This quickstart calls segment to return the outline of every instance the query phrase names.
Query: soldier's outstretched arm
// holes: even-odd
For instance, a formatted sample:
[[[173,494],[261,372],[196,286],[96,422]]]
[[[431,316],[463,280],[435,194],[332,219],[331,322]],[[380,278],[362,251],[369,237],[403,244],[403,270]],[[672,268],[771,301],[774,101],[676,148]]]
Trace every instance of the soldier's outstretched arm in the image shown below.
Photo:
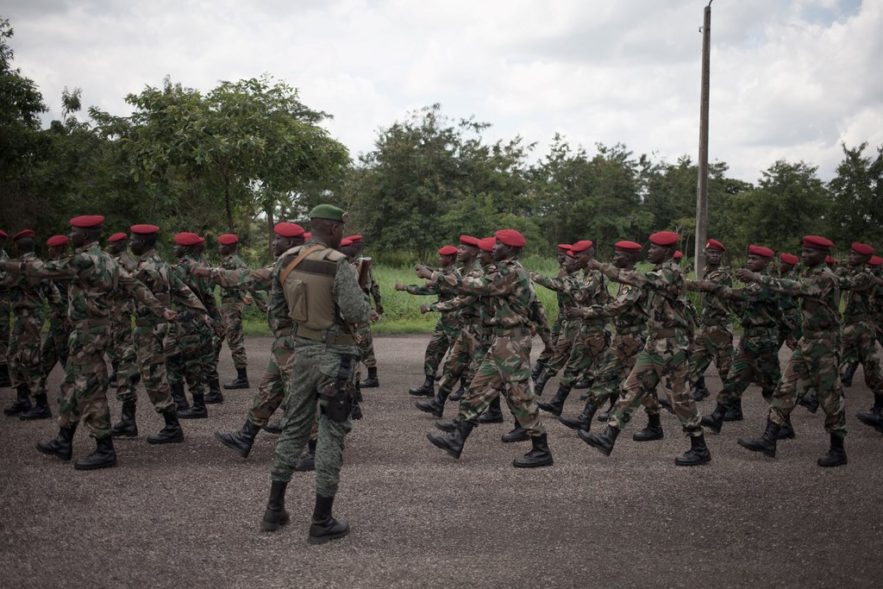
[[[489,274],[483,274],[480,276],[469,276],[463,277],[460,283],[460,292],[466,294],[472,294],[490,296],[497,296],[509,294],[515,290],[517,286],[518,277],[515,272],[502,273],[497,271]]]
[[[166,312],[169,311],[153,294],[148,287],[138,280],[120,265],[120,271],[118,285],[129,294],[145,305],[155,314],[159,316],[166,316]]]
[[[552,278],[536,273],[531,272],[530,276],[532,281],[546,288],[557,292],[565,289],[565,286],[561,278]]]
[[[176,303],[202,313],[208,313],[205,307],[198,297],[175,273],[171,273],[170,278],[170,289]]]

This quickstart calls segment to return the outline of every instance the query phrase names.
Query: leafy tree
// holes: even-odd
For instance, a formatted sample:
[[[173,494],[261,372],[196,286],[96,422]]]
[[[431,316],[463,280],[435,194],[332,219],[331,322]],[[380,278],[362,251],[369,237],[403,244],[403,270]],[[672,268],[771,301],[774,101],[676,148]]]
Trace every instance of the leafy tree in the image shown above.
[[[878,147],[876,155],[873,159],[863,155],[868,144],[864,143],[852,149],[843,145],[844,158],[838,166],[836,175],[828,185],[832,200],[830,215],[830,233],[832,238],[839,243],[845,245],[854,241],[873,242],[878,239],[883,221],[883,146]]]

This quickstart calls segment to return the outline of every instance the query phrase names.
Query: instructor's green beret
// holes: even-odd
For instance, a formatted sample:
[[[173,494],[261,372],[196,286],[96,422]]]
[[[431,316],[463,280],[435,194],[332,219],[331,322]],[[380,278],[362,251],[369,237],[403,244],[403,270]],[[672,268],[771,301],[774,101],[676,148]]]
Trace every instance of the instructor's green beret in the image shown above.
[[[336,206],[328,204],[320,204],[312,209],[309,215],[310,219],[325,219],[344,223],[344,211]]]

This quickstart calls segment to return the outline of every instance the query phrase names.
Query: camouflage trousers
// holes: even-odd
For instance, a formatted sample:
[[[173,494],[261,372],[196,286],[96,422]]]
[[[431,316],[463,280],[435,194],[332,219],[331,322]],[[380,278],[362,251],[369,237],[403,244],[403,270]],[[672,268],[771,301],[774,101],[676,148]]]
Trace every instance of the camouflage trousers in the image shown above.
[[[376,368],[377,364],[374,352],[373,343],[373,338],[370,323],[357,325],[354,336],[357,343],[360,354],[360,359],[366,368]]]
[[[701,327],[696,334],[690,348],[688,381],[692,387],[704,374],[713,360],[717,367],[719,375],[723,380],[731,369],[734,357],[733,332],[726,326],[713,325]]]
[[[533,437],[544,434],[545,430],[539,419],[539,409],[534,391],[530,385],[530,354],[532,337],[528,328],[515,328],[497,331],[459,406],[459,419],[473,423],[502,392],[515,419]]]
[[[880,364],[876,354],[876,328],[872,323],[862,321],[846,324],[843,328],[843,348],[841,360],[841,364],[861,363],[864,373],[865,383],[875,395],[883,394],[883,377],[881,373]]]
[[[8,356],[9,374],[13,389],[19,386],[25,386],[31,394],[36,393],[42,372],[41,357],[41,332],[44,318],[43,309],[24,307],[14,308],[14,321]]]
[[[621,429],[629,422],[633,413],[641,403],[645,396],[655,394],[657,386],[664,375],[668,375],[671,382],[671,390],[666,390],[673,411],[687,434],[695,437],[702,436],[701,416],[686,384],[688,366],[689,340],[685,330],[673,329],[668,334],[648,337],[644,348],[638,355],[636,361],[623,386],[623,396],[615,406],[608,421],[609,425]]]
[[[109,381],[104,355],[110,347],[112,341],[110,324],[99,321],[93,322],[85,321],[73,327],[69,341],[69,356],[65,371],[65,377],[61,387],[61,397],[59,401],[59,425],[63,428],[71,428],[81,421],[89,431],[90,435],[97,439],[109,438],[111,431],[111,425],[106,393]]]
[[[799,397],[811,390],[816,393],[819,403],[826,415],[825,428],[830,434],[846,435],[844,400],[839,371],[839,360],[840,344],[838,334],[834,333],[815,335],[811,337],[804,333],[804,337],[800,340],[785,369],[782,378],[773,395],[769,415],[770,420],[780,425],[785,424]]]
[[[242,315],[244,303],[239,300],[232,301],[224,300],[221,306],[221,314],[225,330],[225,338],[230,349],[235,368],[243,368],[247,367],[247,360],[242,320]]]
[[[175,338],[177,350],[176,354],[167,358],[167,377],[169,385],[174,385],[185,382],[192,393],[205,394],[207,382],[215,359],[215,350],[212,330],[199,319],[187,319],[177,324],[177,332]]]
[[[537,361],[543,364],[547,364],[554,354],[556,346],[562,330],[562,319],[559,313],[559,316],[553,323],[550,329],[548,342],[539,356]]]
[[[286,392],[291,382],[292,368],[294,360],[294,335],[275,336],[272,344],[271,353],[268,363],[258,386],[257,392],[253,399],[247,418],[254,426],[261,427],[266,425],[272,415],[283,402]]]
[[[580,324],[578,320],[563,320],[561,323],[560,331],[551,354],[545,365],[544,369],[549,378],[554,377],[558,372],[566,367],[573,348],[580,332]]]
[[[533,327],[534,330],[537,336],[539,336],[544,346],[542,354],[553,354],[554,344],[552,337],[552,331],[549,325],[547,317],[544,309],[541,305],[537,307],[537,313]]]
[[[66,365],[68,357],[68,343],[71,331],[66,327],[62,318],[51,318],[48,332],[44,335],[41,347],[41,374],[36,395],[46,395],[48,378],[56,364],[60,364],[63,370]]]
[[[612,342],[602,353],[598,359],[598,368],[591,388],[588,392],[588,398],[595,406],[600,407],[609,400],[616,401],[620,396],[623,384],[636,362],[637,357],[644,345],[644,330],[631,333],[617,333]],[[654,390],[653,394],[645,395],[641,401],[648,415],[656,415],[660,413],[660,406]]]
[[[117,398],[127,393],[133,396],[140,377],[138,369],[132,334],[131,319],[127,312],[111,320],[111,343],[107,351],[107,355],[111,363],[112,370],[111,379],[111,385],[117,389]]]
[[[171,397],[169,383],[167,379],[167,359],[165,353],[165,343],[169,329],[169,324],[164,322],[158,322],[149,319],[137,321],[133,334],[135,357],[135,365],[148,396],[156,411],[161,414],[175,405]],[[117,397],[121,402],[129,401],[137,402],[137,396],[134,390],[119,390]]]
[[[787,343],[788,347],[792,350],[796,348],[798,340],[802,337],[802,319],[800,310],[796,308],[783,311],[782,318],[778,326],[778,336],[779,348],[781,348],[782,344]]]
[[[769,402],[781,377],[780,367],[778,357],[779,341],[777,328],[752,327],[747,328],[740,339],[738,348],[730,373],[723,379],[724,385],[717,397],[718,404],[728,407],[739,401],[750,384],[755,383],[761,387],[762,396]]]
[[[599,359],[609,346],[610,340],[610,333],[604,330],[582,325],[575,339],[562,376],[559,380],[559,386],[570,390],[582,376],[591,374],[597,369]]]
[[[427,377],[435,377],[439,366],[448,350],[456,339],[460,329],[459,322],[454,318],[448,319],[444,314],[436,324],[432,337],[426,349],[424,361],[424,372]]]
[[[292,364],[292,380],[283,402],[282,432],[277,440],[270,478],[275,481],[290,481],[314,426],[318,422],[315,462],[316,495],[329,497],[337,494],[340,470],[342,465],[345,436],[351,431],[351,422],[348,414],[344,421],[333,421],[326,413],[328,402],[326,395],[333,393],[342,382],[352,382],[353,370],[358,359],[358,350],[351,348],[333,347],[299,338],[295,340],[294,360]]]
[[[0,365],[4,365],[8,363],[8,352],[10,333],[10,318],[11,306],[6,293],[0,293]]]
[[[473,324],[465,324],[451,347],[448,358],[443,367],[443,373],[439,385],[439,395],[447,396],[451,393],[459,380],[464,377],[466,382],[470,382],[490,345],[490,339],[483,329]]]

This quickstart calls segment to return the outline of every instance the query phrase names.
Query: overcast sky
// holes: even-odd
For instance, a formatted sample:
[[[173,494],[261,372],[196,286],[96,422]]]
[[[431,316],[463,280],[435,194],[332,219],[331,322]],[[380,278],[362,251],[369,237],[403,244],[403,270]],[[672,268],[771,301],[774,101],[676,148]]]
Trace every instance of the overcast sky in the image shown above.
[[[637,154],[648,153],[669,161],[697,153],[702,12],[705,0],[452,0],[436,1],[282,0],[218,1],[6,0],[0,13],[13,21],[15,64],[39,85],[52,117],[58,117],[62,88],[81,87],[84,104],[127,115],[126,94],[161,84],[164,76],[189,87],[209,90],[219,82],[268,74],[296,86],[305,105],[334,114],[327,128],[356,156],[373,148],[378,130],[404,118],[409,111],[438,102],[446,115],[492,123],[488,139],[508,139],[518,135],[538,144],[542,155],[556,132],[580,145],[623,143]],[[754,182],[776,159],[803,160],[818,166],[821,177],[829,179],[841,157],[840,143],[883,145],[883,0],[715,0],[712,17],[710,159],[728,162],[732,176]]]

